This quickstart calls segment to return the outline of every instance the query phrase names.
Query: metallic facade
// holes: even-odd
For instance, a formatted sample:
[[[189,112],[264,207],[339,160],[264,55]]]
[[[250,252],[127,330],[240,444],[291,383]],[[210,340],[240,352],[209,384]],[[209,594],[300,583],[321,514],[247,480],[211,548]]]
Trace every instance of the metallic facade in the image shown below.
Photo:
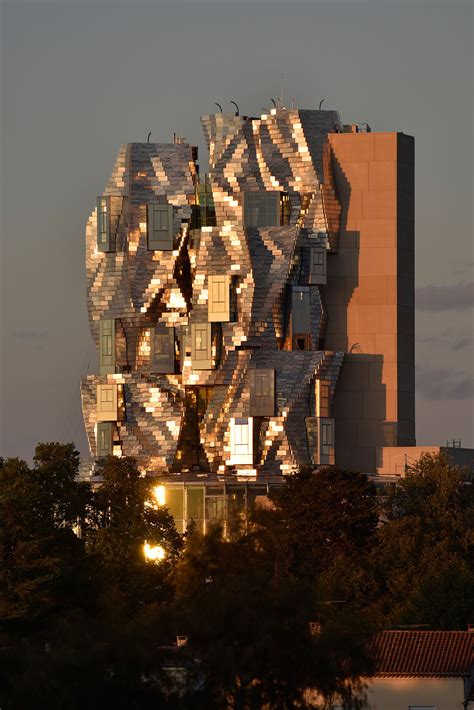
[[[346,352],[351,363],[358,355],[340,335],[341,315],[331,325],[332,287],[342,288],[337,269],[347,230],[347,211],[350,200],[340,176],[342,159],[334,160],[334,140],[341,134],[357,148],[357,141],[371,135],[343,126],[336,111],[275,109],[257,119],[223,112],[201,118],[210,154],[209,176],[200,181],[197,165],[197,150],[189,144],[128,144],[120,149],[112,174],[85,229],[89,316],[92,335],[99,351],[100,373],[82,381],[83,413],[92,456],[111,454],[136,456],[140,469],[154,475],[200,471],[213,474],[274,475],[290,473],[303,464],[331,464],[337,462],[338,430],[333,404]],[[352,400],[338,397],[341,420],[347,419]],[[340,453],[356,450],[341,428]],[[375,451],[380,443],[374,439],[366,448]]]

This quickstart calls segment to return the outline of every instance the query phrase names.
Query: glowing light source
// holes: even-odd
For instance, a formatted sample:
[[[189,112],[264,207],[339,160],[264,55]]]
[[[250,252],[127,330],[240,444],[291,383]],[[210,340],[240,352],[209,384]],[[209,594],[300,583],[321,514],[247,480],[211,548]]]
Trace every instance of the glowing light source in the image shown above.
[[[153,492],[158,505],[163,506],[165,505],[165,486],[161,485],[158,485],[154,487]]]
[[[150,545],[145,541],[143,548],[144,550],[144,555],[147,560],[157,562],[161,561],[165,558],[166,554],[164,548],[160,545]]]

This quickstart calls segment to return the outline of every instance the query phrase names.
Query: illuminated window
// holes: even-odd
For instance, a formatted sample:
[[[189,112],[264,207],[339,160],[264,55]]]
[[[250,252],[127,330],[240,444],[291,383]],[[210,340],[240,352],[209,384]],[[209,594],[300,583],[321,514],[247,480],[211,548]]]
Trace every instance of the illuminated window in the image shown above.
[[[329,409],[330,391],[330,386],[329,382],[317,379],[316,382],[316,416],[321,417],[329,417],[330,415]]]
[[[232,418],[230,423],[231,445],[231,464],[253,464],[253,420],[251,416],[247,418]]]
[[[173,209],[172,205],[159,203],[149,203],[147,207],[148,213],[148,250],[173,250]]]
[[[101,375],[112,374],[115,372],[115,319],[102,319],[99,324],[99,361],[100,373]]]
[[[192,353],[192,363],[193,369],[212,369],[211,329],[211,323],[196,323],[191,325]]]
[[[97,198],[97,247],[99,251],[106,252],[113,251],[111,235],[110,220],[110,198],[107,196],[101,196]]]
[[[118,402],[117,389],[117,385],[114,384],[110,385],[97,385],[97,421],[102,421],[109,422],[117,420]]]
[[[208,278],[208,322],[228,322],[230,318],[230,300],[229,296],[230,286],[230,277],[227,275],[210,275]]]

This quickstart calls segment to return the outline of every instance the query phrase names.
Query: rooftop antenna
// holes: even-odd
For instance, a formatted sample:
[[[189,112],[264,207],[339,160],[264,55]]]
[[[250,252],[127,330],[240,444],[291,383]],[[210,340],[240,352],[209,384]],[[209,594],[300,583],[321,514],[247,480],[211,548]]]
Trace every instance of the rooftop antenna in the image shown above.
[[[151,132],[149,132],[147,138],[147,143],[149,143],[150,142]]]
[[[235,101],[230,101],[230,103],[234,105],[236,108],[236,114],[234,115],[239,116],[239,108]]]
[[[222,106],[219,103],[215,102],[215,105],[219,108],[221,113],[223,112]]]
[[[321,110],[321,107],[323,103],[325,100],[326,99],[321,99],[321,102],[320,100],[318,110]]]
[[[270,110],[266,107],[262,107],[262,109],[264,112],[264,113],[268,115],[270,112]]]
[[[277,108],[277,105],[274,99],[272,98],[270,99],[273,104],[274,107]]]
[[[283,83],[284,75],[285,74],[281,73],[280,98],[280,106],[283,107]]]

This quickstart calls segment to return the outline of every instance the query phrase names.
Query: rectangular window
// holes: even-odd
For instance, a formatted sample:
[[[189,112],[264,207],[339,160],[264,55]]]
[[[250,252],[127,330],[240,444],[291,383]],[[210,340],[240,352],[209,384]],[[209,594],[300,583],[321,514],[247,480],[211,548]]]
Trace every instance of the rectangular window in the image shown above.
[[[208,275],[208,322],[228,322],[230,319],[230,299],[229,295],[230,289],[230,276],[226,275]]]
[[[330,415],[329,407],[330,393],[330,383],[327,381],[316,379],[316,417],[329,417]]]
[[[274,416],[275,412],[275,370],[271,369],[260,369],[258,370],[249,370],[250,406],[250,416]]]
[[[231,446],[231,464],[253,464],[253,420],[251,416],[247,418],[232,418],[230,424]]]
[[[334,463],[334,419],[323,417],[318,418],[319,428],[318,433],[319,447],[319,459],[318,463],[330,465]]]
[[[110,210],[110,198],[107,196],[101,196],[97,198],[97,247],[99,251],[104,252],[113,251],[112,244],[111,233]]]
[[[198,487],[187,487],[187,520],[193,520],[198,521],[204,519],[204,488]]]
[[[99,369],[100,375],[113,374],[115,371],[115,319],[102,319],[99,324]]]
[[[307,286],[293,286],[292,293],[292,334],[302,334],[311,332],[310,303],[310,288]]]
[[[310,247],[310,277],[309,284],[327,284],[327,252],[325,248],[321,247]]]
[[[196,323],[191,325],[192,351],[192,367],[197,370],[202,369],[212,369],[212,358],[211,323]]]
[[[174,329],[163,324],[158,324],[150,329],[150,372],[160,374],[172,374],[175,370],[175,348]]]
[[[112,454],[113,448],[113,441],[112,422],[97,422],[97,457],[104,457]]]
[[[117,385],[114,384],[110,385],[97,385],[97,421],[101,421],[108,422],[117,421],[118,402],[117,391]]]
[[[244,192],[244,225],[250,227],[263,227],[280,226],[280,191],[256,191],[254,192]]]
[[[159,203],[149,203],[147,207],[148,213],[148,250],[173,250],[173,209],[172,205]]]

